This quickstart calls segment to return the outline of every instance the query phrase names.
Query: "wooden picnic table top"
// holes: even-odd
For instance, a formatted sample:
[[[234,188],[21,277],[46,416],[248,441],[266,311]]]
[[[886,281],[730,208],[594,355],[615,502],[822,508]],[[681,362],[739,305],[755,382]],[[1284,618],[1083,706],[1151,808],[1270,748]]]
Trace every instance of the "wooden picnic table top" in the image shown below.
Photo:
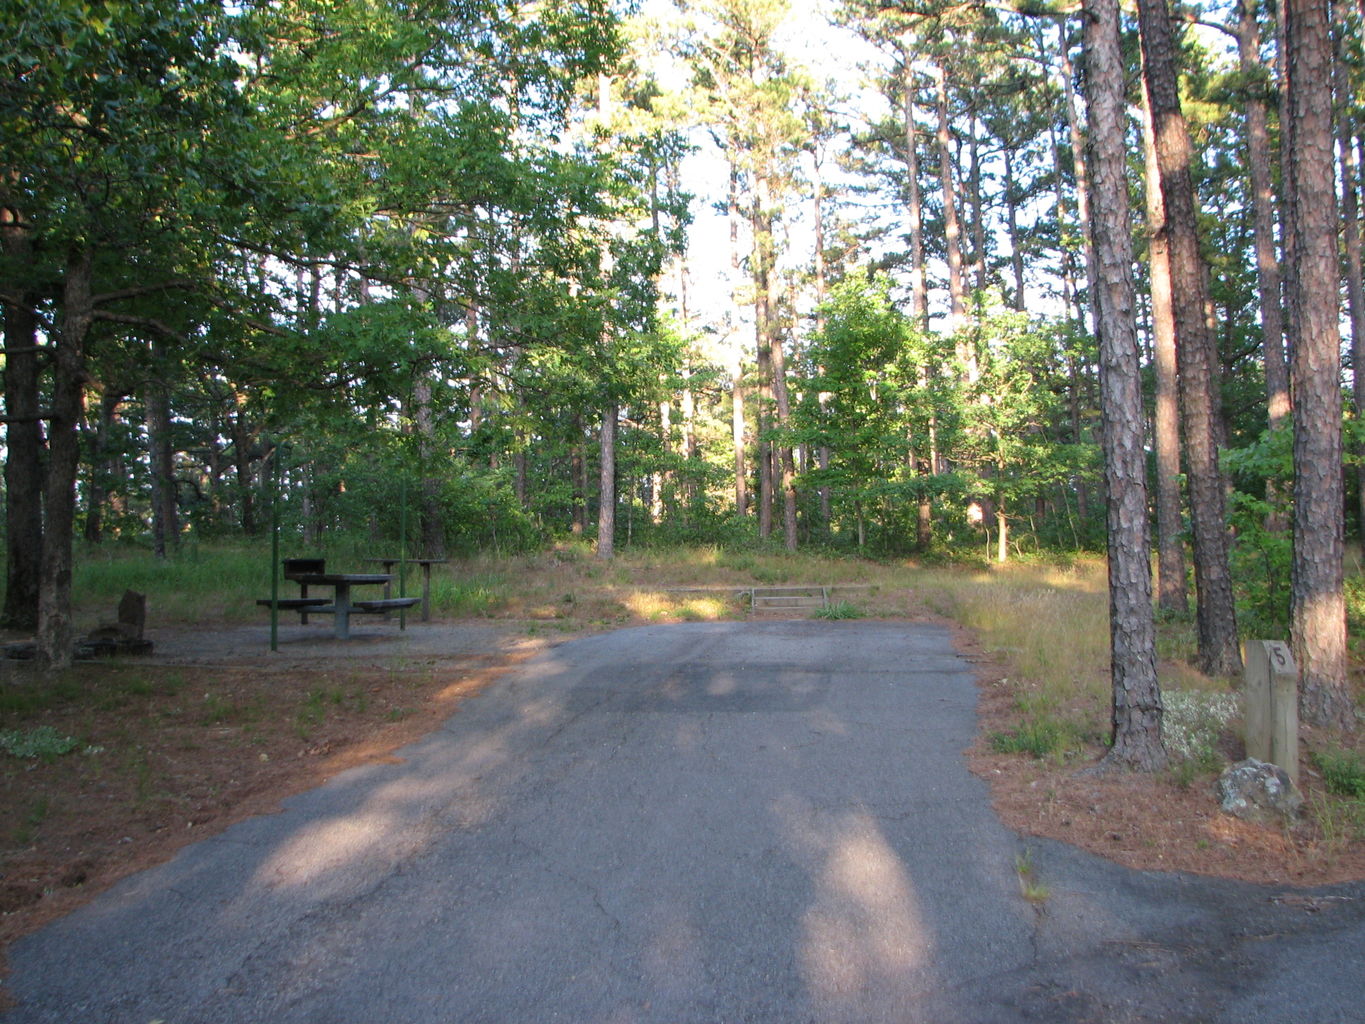
[[[382,573],[349,573],[324,572],[320,573],[304,573],[291,578],[296,582],[307,585],[370,584],[381,584],[391,582],[393,578],[392,574]]]

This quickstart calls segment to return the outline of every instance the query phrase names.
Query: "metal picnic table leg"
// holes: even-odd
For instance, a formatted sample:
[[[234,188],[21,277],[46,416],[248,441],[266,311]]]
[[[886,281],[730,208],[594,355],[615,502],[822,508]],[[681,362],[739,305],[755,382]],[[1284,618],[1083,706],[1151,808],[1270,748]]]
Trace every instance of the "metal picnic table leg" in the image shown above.
[[[350,593],[350,583],[338,582],[335,587],[335,593],[334,634],[337,639],[349,639],[349,618],[351,610]]]
[[[423,574],[423,584],[421,610],[421,621],[425,623],[430,621],[430,592],[431,562],[425,560],[422,564]]]

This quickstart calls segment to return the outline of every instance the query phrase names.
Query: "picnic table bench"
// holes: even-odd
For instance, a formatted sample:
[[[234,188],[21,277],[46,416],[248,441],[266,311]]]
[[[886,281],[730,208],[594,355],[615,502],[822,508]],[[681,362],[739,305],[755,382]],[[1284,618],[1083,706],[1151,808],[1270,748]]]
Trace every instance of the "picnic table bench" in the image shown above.
[[[300,612],[302,623],[307,624],[309,614],[330,614],[334,616],[334,635],[339,639],[349,639],[350,616],[354,614],[381,614],[415,605],[419,599],[415,597],[385,598],[352,601],[351,588],[355,586],[390,584],[393,575],[385,573],[346,573],[326,572],[325,559],[284,559],[282,576],[300,585],[300,597],[258,599],[257,605]],[[308,586],[332,587],[333,597],[308,596]]]
[[[414,564],[422,567],[421,622],[430,622],[430,600],[431,566],[437,564],[446,564],[448,560],[444,558],[411,558],[387,557],[366,559],[363,561],[381,564],[383,572],[391,574],[394,565]],[[386,584],[384,592],[385,599],[390,599],[391,584]]]

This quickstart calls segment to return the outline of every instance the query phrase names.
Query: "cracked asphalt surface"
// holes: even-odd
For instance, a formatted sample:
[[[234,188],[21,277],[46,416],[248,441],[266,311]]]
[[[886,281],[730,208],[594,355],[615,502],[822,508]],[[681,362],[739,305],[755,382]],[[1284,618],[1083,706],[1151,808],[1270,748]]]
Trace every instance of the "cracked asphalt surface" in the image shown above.
[[[1304,892],[1125,869],[1059,844],[1016,836],[993,817],[984,783],[969,774],[961,754],[975,734],[975,683],[941,628],[900,623],[803,621],[648,626],[567,642],[527,663],[467,703],[442,729],[400,752],[401,763],[366,765],[182,852],[173,862],[130,878],[89,905],[11,948],[12,1024],[90,1022],[144,1024],[415,1022],[934,1022],[1365,1022],[1365,885]],[[1016,865],[1026,856],[1048,897],[1038,906],[1023,899]]]

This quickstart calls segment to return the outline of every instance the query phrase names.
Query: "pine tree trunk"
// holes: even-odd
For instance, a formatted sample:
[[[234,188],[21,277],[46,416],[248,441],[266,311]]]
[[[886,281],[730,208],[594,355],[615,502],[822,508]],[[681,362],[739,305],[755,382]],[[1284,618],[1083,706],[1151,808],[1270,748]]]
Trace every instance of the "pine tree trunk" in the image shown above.
[[[911,44],[907,41],[902,48],[902,110],[906,173],[906,200],[912,280],[911,301],[911,316],[919,320],[927,330],[929,323],[927,272],[924,245],[922,200],[919,179],[918,145],[915,115],[915,86]]]
[[[743,385],[743,369],[740,355],[736,353],[732,364],[731,427],[734,457],[734,485],[736,514],[741,517],[748,515],[748,496],[745,442],[745,393]]]
[[[103,518],[110,491],[111,482],[116,479],[110,465],[111,436],[116,409],[124,398],[107,385],[100,392],[99,406],[94,425],[88,428],[88,450],[92,454],[88,478],[84,537],[87,543],[97,544],[103,541]],[[217,452],[211,441],[208,459],[211,475]],[[209,491],[212,495],[214,488],[211,478]]]
[[[43,543],[44,442],[40,410],[40,372],[37,345],[38,317],[32,308],[5,303],[4,308],[4,342],[7,352],[4,364],[5,409],[9,420],[6,426],[5,496],[6,530],[6,588],[2,623],[6,628],[29,631],[37,628],[40,575]]]
[[[6,540],[6,592],[0,623],[7,628],[29,631],[37,628],[43,534],[44,448],[43,426],[40,418],[41,376],[37,338],[38,322],[33,296],[21,295],[22,304],[3,303],[5,359],[4,376],[6,464],[4,469]],[[0,205],[0,243],[6,257],[21,266],[32,262],[30,236],[10,205]]]
[[[1194,552],[1200,669],[1209,674],[1227,676],[1240,673],[1241,663],[1227,549],[1224,482],[1217,459],[1221,431],[1214,372],[1215,346],[1207,319],[1209,289],[1207,269],[1199,250],[1189,141],[1178,93],[1173,32],[1164,0],[1138,0],[1144,70],[1152,108],[1165,211],[1164,229],[1169,249]]]
[[[760,539],[767,539],[772,533],[775,502],[777,456],[770,435],[772,429],[776,389],[776,369],[773,362],[772,334],[775,328],[775,306],[773,292],[774,257],[771,214],[768,209],[769,200],[767,179],[759,173],[756,177],[754,207],[751,220],[753,249],[751,262],[752,278],[755,300],[755,342],[757,351],[759,378],[759,398],[757,424],[759,443],[759,491],[758,534]]]
[[[616,441],[618,406],[612,403],[603,411],[600,434],[600,474],[598,528],[596,555],[599,559],[609,560],[614,557],[616,496]]]
[[[966,313],[963,273],[961,226],[957,209],[956,187],[952,157],[952,140],[950,128],[946,75],[941,67],[933,66],[933,71],[936,87],[936,104],[938,123],[936,139],[939,152],[941,187],[943,195],[946,253],[949,272],[950,315],[947,333],[954,334],[965,325]]]
[[[1158,552],[1158,605],[1163,611],[1183,616],[1188,613],[1188,589],[1180,481],[1180,447],[1176,343],[1168,249],[1164,226],[1164,211],[1150,102],[1143,89],[1143,124],[1145,179],[1155,395],[1154,426]]]
[[[1095,306],[1099,323],[1102,432],[1107,490],[1113,741],[1104,763],[1149,772],[1166,763],[1161,733],[1163,711],[1156,669],[1147,514],[1143,412],[1133,284],[1124,139],[1124,65],[1120,48],[1118,0],[1087,0],[1085,33],[1091,157],[1096,200],[1092,226],[1098,283]]]
[[[732,362],[731,428],[734,451],[734,482],[736,514],[741,517],[748,515],[749,501],[745,444],[745,390],[743,382],[743,359],[741,349],[736,346]],[[739,226],[740,220],[739,195],[739,169],[732,163],[729,170],[727,206],[729,236],[730,280],[737,284],[740,278]],[[732,312],[726,310],[726,341],[734,337],[731,320]],[[732,289],[730,298],[732,308],[738,304],[738,297]]]
[[[985,291],[987,286],[987,238],[985,224],[986,218],[982,185],[981,152],[977,120],[973,114],[970,125],[969,148],[971,167],[969,182],[972,216],[973,266],[975,279],[974,288],[979,293]]]
[[[1049,131],[1053,161],[1055,219],[1058,226],[1063,309],[1076,323],[1081,331],[1086,331],[1085,319],[1076,292],[1073,252],[1068,235],[1067,214],[1068,208],[1064,185],[1062,147],[1055,129],[1050,126]]]
[[[179,530],[174,472],[169,399],[164,385],[157,381],[148,383],[145,399],[151,481],[153,548],[155,557],[163,558],[177,546]]]
[[[1254,241],[1257,269],[1269,418],[1269,425],[1273,430],[1286,423],[1290,415],[1288,370],[1285,356],[1281,272],[1275,244],[1275,199],[1271,171],[1272,151],[1269,136],[1266,103],[1254,88],[1249,88],[1244,110],[1247,128],[1247,162],[1253,209]],[[1240,0],[1238,7],[1238,41],[1240,70],[1252,82],[1264,71],[1260,56],[1260,40],[1253,0]]]
[[[419,371],[414,385],[413,398],[413,425],[417,440],[419,472],[419,520],[422,550],[422,557],[441,559],[446,557],[445,525],[440,501],[441,479],[432,464],[436,449],[435,441],[436,435],[432,405],[433,393],[431,380],[426,373]]]
[[[247,421],[246,396],[240,392],[236,392],[231,427],[235,473],[238,493],[240,521],[243,532],[249,537],[257,534],[258,524],[256,519],[252,473],[252,452],[255,436]]]
[[[792,552],[797,549],[797,507],[793,450],[790,444],[784,443],[778,446],[783,500],[784,547]],[[769,339],[776,415],[779,427],[785,430],[790,424],[790,405],[786,378],[785,361],[781,340],[781,333],[773,324]]]
[[[1067,27],[1064,19],[1059,25],[1059,52],[1068,128],[1073,155],[1077,210],[1088,287],[1093,295],[1097,288],[1097,275],[1096,258],[1089,227],[1091,216],[1089,169],[1086,154],[1086,143],[1075,93],[1075,78],[1067,44]]]
[[[37,660],[44,669],[70,668],[73,657],[71,594],[73,566],[73,534],[76,504],[76,484],[80,454],[78,431],[86,372],[85,343],[93,319],[92,258],[88,252],[75,252],[67,261],[64,272],[62,306],[56,338],[45,503],[46,521],[41,563],[37,634]]]
[[[1296,246],[1289,286],[1294,327],[1292,368],[1294,444],[1294,547],[1291,586],[1291,639],[1299,669],[1299,699],[1302,718],[1310,724],[1350,728],[1355,724],[1354,705],[1347,686],[1346,625],[1343,585],[1343,512],[1337,223],[1334,185],[1330,34],[1326,0],[1290,0],[1286,3],[1287,91],[1290,114],[1288,207]]]
[[[1006,144],[1003,154],[1004,184],[1007,220],[1007,227],[1011,250],[1011,267],[1015,286],[1011,304],[1012,309],[1022,312],[1026,309],[1026,301],[1024,267],[1024,259],[1018,221],[1018,196],[1013,167],[1013,151],[1010,145]]]
[[[571,536],[580,537],[584,534],[586,526],[587,484],[587,471],[583,440],[584,425],[580,416],[575,416],[573,421],[574,437],[571,447],[570,465],[571,483]]]
[[[1350,129],[1350,118],[1344,109],[1337,116],[1337,142],[1341,180],[1341,220],[1348,304],[1351,327],[1352,403],[1357,420],[1365,413],[1365,283],[1362,279],[1362,239],[1359,204],[1360,168]],[[1365,451],[1356,451],[1358,462],[1355,468],[1357,484],[1357,512],[1360,535],[1365,538],[1365,456]],[[1333,67],[1339,101],[1349,94],[1348,65],[1340,49]],[[1341,36],[1347,31],[1343,7],[1337,8]]]
[[[815,330],[817,335],[822,335],[826,324],[824,306],[827,296],[823,203],[824,191],[821,163],[817,156],[814,166],[815,170],[813,183],[814,197],[814,261],[816,301],[815,318]],[[830,489],[826,484],[818,487],[818,499],[820,522],[823,532],[827,537],[831,530],[831,498]],[[820,446],[815,453],[816,464],[822,470],[828,468],[829,450],[827,446]],[[817,398],[822,412],[827,402],[826,395],[822,392]]]

